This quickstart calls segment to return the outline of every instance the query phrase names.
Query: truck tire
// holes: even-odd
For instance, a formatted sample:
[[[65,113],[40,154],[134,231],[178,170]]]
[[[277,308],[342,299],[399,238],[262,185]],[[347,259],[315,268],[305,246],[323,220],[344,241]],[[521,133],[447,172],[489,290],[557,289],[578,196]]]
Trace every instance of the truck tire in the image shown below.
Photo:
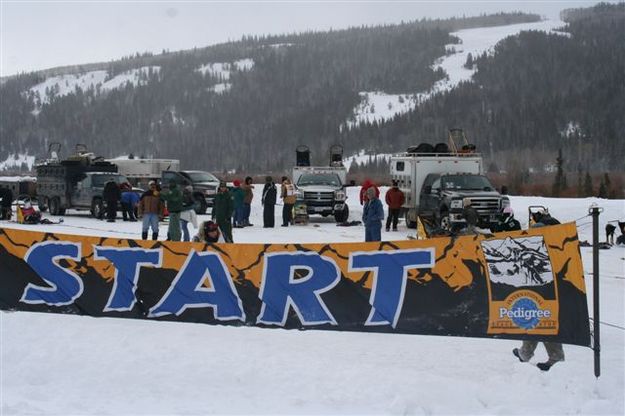
[[[349,216],[349,209],[347,205],[345,205],[345,207],[342,211],[335,213],[335,221],[338,223],[342,223],[347,221]]]
[[[104,204],[101,198],[95,198],[92,200],[91,209],[91,213],[94,218],[99,219],[103,218],[104,214]]]
[[[201,194],[197,194],[193,197],[195,201],[194,208],[195,212],[199,215],[203,215],[205,214],[207,209],[207,205],[205,200],[203,196]]]
[[[405,219],[407,228],[412,229],[416,229],[417,227],[417,222],[411,219],[409,210],[406,210],[405,215]]]
[[[451,231],[452,227],[452,226],[449,214],[447,211],[442,211],[444,212],[441,212],[440,220],[439,224],[442,229],[447,231]]]
[[[59,212],[61,211],[60,202],[60,198],[58,197],[54,197],[49,201],[50,214],[55,216],[59,215],[63,215]]]
[[[49,201],[47,197],[44,197],[39,201],[38,206],[38,207],[41,212],[46,212],[48,209],[49,205]]]

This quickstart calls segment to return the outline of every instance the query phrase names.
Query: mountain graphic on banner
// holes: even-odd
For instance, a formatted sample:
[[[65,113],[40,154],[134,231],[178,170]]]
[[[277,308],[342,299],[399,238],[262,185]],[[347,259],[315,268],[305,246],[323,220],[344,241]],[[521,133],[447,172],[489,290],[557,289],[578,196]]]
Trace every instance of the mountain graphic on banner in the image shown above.
[[[482,242],[482,248],[488,265],[490,280],[495,283],[501,283],[516,287],[541,286],[553,282],[553,275],[548,253],[542,236],[534,236],[536,237],[514,238],[508,237],[504,239],[486,241]]]

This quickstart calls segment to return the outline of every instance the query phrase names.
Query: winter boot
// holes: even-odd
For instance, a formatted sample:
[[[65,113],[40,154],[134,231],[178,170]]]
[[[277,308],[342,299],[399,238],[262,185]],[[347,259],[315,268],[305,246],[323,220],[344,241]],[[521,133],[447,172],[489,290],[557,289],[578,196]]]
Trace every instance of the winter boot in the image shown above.
[[[547,361],[542,363],[538,363],[537,366],[540,370],[545,371],[549,371],[550,369],[557,361],[549,360]]]
[[[513,355],[514,355],[522,362],[526,362],[526,360],[525,360],[521,357],[520,352],[518,348],[514,348],[512,351]]]
[[[158,233],[153,233],[152,236],[152,240],[158,240]]]
[[[147,230],[146,232],[142,232],[142,238],[143,240],[147,240],[148,234]]]

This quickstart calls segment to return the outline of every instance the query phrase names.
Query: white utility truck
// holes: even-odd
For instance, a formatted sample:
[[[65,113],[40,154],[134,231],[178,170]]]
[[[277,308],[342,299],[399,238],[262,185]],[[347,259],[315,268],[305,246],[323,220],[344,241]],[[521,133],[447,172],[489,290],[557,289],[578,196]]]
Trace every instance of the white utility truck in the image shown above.
[[[441,142],[435,146],[426,143],[408,148],[406,152],[392,155],[390,166],[391,179],[397,181],[400,189],[405,193],[404,211],[407,225],[412,228],[416,227],[417,217],[421,216],[448,230],[461,227],[465,221],[462,214],[464,198],[470,198],[472,206],[479,212],[481,226],[487,227],[497,221],[502,209],[510,203],[508,197],[501,195],[483,174],[483,163],[481,155],[475,152],[475,147],[467,143],[461,130],[454,129],[450,131],[449,145]],[[465,145],[458,150],[454,137],[459,137],[465,140]]]
[[[293,170],[293,183],[297,189],[298,200],[297,204],[301,206],[305,205],[308,215],[334,216],[336,222],[341,223],[347,221],[349,214],[349,210],[346,202],[347,196],[345,190],[347,171],[342,162],[343,148],[338,145],[333,145],[330,151],[330,166],[310,166],[310,152],[307,146],[299,146],[296,151],[297,157],[297,163]]]

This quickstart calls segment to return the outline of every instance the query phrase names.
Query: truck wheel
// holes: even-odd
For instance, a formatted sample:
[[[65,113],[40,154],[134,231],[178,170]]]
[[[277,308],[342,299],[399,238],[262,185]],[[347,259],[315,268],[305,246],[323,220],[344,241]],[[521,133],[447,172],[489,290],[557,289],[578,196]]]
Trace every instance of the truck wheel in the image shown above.
[[[335,221],[338,223],[342,223],[347,221],[349,216],[349,209],[347,205],[346,205],[344,209],[342,211],[335,213]]]
[[[60,215],[60,209],[61,211],[60,204],[60,199],[57,197],[53,197],[50,201],[49,207],[50,209],[50,214],[55,216]]]
[[[194,198],[195,202],[194,207],[195,212],[199,215],[203,215],[206,213],[207,207],[206,201],[202,195],[195,195]]]
[[[416,229],[417,227],[417,222],[411,219],[410,212],[408,209],[405,213],[405,219],[407,227],[407,228],[412,229]]]
[[[94,198],[91,205],[91,213],[93,217],[97,219],[101,219],[103,217],[104,213],[104,205],[102,199],[98,198]]]
[[[452,226],[449,214],[447,212],[443,212],[441,213],[440,222],[440,226],[443,230],[450,231],[451,231]]]
[[[39,201],[39,203],[38,207],[41,212],[46,212],[48,209],[49,205],[49,201],[47,197],[43,197],[41,201]]]

